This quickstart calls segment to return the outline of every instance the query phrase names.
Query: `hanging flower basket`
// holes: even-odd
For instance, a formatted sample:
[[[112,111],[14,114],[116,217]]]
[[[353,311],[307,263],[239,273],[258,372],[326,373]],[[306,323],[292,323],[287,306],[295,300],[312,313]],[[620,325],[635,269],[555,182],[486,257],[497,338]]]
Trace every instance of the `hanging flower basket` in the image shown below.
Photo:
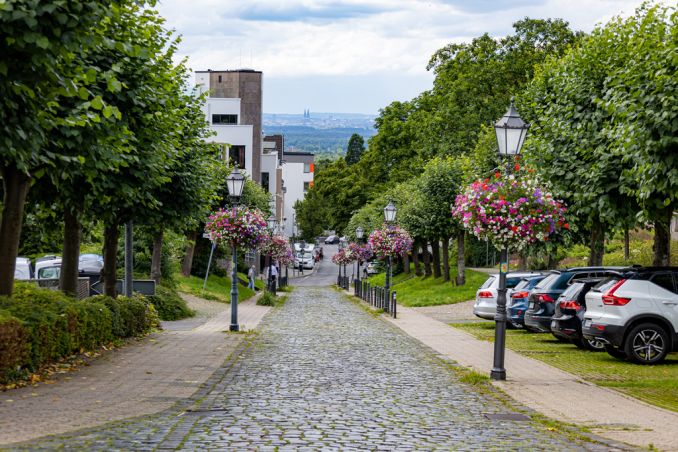
[[[257,209],[251,209],[245,206],[239,206],[235,208],[221,209],[210,216],[205,227],[205,231],[213,236],[218,242],[225,243],[248,249],[256,249],[265,244],[268,237],[267,224],[262,213]]]
[[[537,241],[546,241],[561,228],[568,229],[569,227],[564,218],[565,209],[561,202],[554,199],[553,195],[540,186],[536,178],[526,171],[504,177],[500,173],[496,173],[493,179],[478,180],[467,187],[463,193],[457,196],[452,212],[453,217],[461,221],[464,227],[481,240],[489,240],[498,249],[508,248],[518,251]],[[516,165],[516,172],[521,168]]]
[[[349,250],[354,259],[359,261],[364,262],[368,261],[373,255],[372,249],[370,248],[369,244],[350,243],[348,246],[348,250]]]
[[[272,260],[276,261],[281,265],[290,265],[294,260],[293,252],[286,238],[279,235],[274,235],[267,239],[260,248],[260,251],[264,254],[270,256]]]
[[[343,265],[350,264],[355,259],[351,255],[347,248],[343,248],[332,257],[332,262],[337,265]]]
[[[382,259],[389,257],[399,256],[405,254],[411,249],[413,241],[408,232],[397,226],[388,225],[384,224],[381,229],[376,230],[371,233],[368,239],[368,243],[374,255]]]

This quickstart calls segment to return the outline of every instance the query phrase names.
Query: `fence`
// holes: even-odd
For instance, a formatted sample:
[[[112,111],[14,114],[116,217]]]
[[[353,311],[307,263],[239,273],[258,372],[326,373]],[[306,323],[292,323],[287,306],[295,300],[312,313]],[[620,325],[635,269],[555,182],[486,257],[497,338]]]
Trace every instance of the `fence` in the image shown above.
[[[355,279],[354,282],[354,294],[375,308],[380,309],[389,314],[394,318],[396,318],[397,312],[396,293],[395,291],[387,290],[383,287],[371,285],[368,281]]]
[[[337,285],[341,288],[345,290],[349,290],[350,284],[350,280],[348,276],[338,276],[337,281]]]

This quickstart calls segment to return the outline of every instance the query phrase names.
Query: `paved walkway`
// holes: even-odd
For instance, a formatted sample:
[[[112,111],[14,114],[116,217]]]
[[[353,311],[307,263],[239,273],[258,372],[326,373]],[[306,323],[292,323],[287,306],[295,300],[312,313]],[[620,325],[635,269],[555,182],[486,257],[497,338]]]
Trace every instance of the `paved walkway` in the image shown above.
[[[487,415],[504,414],[512,409],[492,396],[481,393],[459,381],[449,367],[437,354],[330,288],[299,287],[292,293],[284,306],[265,318],[251,344],[239,357],[218,369],[203,390],[191,402],[159,414],[111,424],[65,436],[21,445],[26,449],[51,449],[65,446],[75,450],[297,450],[411,450],[415,449],[464,450],[610,450],[608,446],[577,442],[530,421],[488,419]]]
[[[655,407],[615,391],[586,382],[573,375],[507,349],[505,357],[508,381],[494,383],[517,401],[551,418],[589,427],[600,436],[645,448],[650,444],[662,450],[678,450],[678,413]],[[398,307],[398,319],[390,321],[413,337],[445,356],[464,366],[471,367],[484,374],[488,374],[492,366],[493,343],[478,340],[466,333],[451,327],[426,315],[417,308]]]
[[[235,349],[245,336],[225,333],[230,323],[230,305],[204,301],[188,295],[189,305],[200,313],[197,317],[181,321],[164,323],[165,331],[154,334],[119,349],[106,352],[88,366],[73,372],[57,375],[51,382],[0,393],[0,444],[6,444],[98,425],[114,420],[160,412],[193,395]],[[239,305],[239,319],[243,328],[250,330],[256,326],[269,308],[257,306],[252,299]]]

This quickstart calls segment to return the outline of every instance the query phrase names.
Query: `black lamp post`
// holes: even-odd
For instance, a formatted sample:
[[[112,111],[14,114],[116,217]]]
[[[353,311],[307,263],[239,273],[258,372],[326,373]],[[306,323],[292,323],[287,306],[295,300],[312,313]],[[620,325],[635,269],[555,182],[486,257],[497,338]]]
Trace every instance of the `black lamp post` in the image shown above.
[[[506,371],[504,367],[507,312],[506,307],[506,276],[508,272],[508,250],[505,246],[501,251],[500,258],[500,268],[497,307],[495,317],[495,334],[493,367],[490,374],[492,380],[506,380]],[[510,161],[508,160],[511,156],[518,155],[524,142],[529,125],[523,121],[514,106],[512,97],[508,110],[502,118],[494,125],[500,156],[507,158],[507,173],[510,168]]]
[[[238,289],[237,284],[238,280],[237,271],[237,249],[235,244],[232,245],[232,272],[231,295],[231,323],[229,329],[231,331],[239,331],[238,317],[237,313],[238,297]],[[236,210],[242,193],[245,181],[245,177],[240,172],[236,166],[226,179],[227,185],[234,211]]]
[[[394,204],[390,201],[384,209],[384,216],[386,223],[390,224],[395,221],[397,210]],[[391,270],[391,258],[389,255],[387,258],[387,269],[385,279],[385,290],[387,294],[390,288]]]
[[[355,233],[358,243],[362,243],[362,239],[364,234],[364,229],[360,226],[359,225],[356,229]],[[357,261],[357,274],[356,279],[359,284],[360,281],[360,273],[361,261],[359,258]]]
[[[269,292],[273,292],[272,287],[272,268],[273,262],[271,254],[269,252],[268,257],[268,276],[267,289]],[[270,237],[272,238],[276,227],[277,223],[275,216],[271,215],[267,220],[267,225],[269,232]]]

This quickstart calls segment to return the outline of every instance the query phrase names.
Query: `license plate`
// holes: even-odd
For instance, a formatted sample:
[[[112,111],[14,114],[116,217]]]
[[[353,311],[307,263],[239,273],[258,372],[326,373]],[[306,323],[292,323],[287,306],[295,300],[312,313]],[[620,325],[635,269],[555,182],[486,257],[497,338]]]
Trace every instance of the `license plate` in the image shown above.
[[[530,302],[528,308],[529,309],[533,309],[534,307],[534,302]]]
[[[551,322],[551,328],[555,328],[556,326],[556,322],[557,321],[553,320]]]
[[[584,323],[584,327],[589,327],[591,325],[592,321],[591,319],[586,319]]]

